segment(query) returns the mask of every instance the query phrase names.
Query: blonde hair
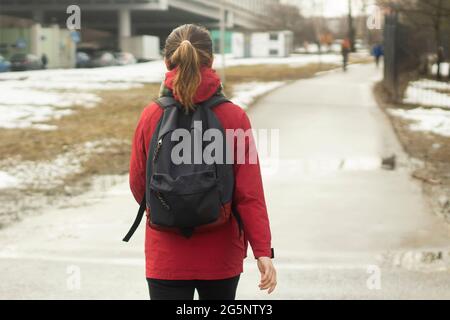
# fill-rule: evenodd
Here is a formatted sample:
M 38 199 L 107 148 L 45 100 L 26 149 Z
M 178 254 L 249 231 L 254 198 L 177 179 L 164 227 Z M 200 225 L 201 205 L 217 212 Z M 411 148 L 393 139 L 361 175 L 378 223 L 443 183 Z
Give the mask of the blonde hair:
M 204 27 L 192 24 L 186 24 L 174 29 L 167 39 L 165 44 L 164 55 L 169 65 L 170 70 L 178 67 L 178 70 L 174 80 L 173 87 L 174 94 L 178 97 L 183 106 L 185 107 L 187 112 L 193 109 L 195 105 L 194 100 L 197 90 L 201 82 L 201 67 L 212 65 L 213 55 L 213 48 L 211 36 L 208 30 Z

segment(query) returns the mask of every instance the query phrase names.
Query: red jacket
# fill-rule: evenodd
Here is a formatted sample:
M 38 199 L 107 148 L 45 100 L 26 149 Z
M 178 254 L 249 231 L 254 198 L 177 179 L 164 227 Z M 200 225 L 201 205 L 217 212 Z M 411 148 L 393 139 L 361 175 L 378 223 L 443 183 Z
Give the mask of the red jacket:
M 231 278 L 243 272 L 243 261 L 247 254 L 248 241 L 252 248 L 255 258 L 263 256 L 271 257 L 271 236 L 260 171 L 259 163 L 255 164 L 234 164 L 235 188 L 233 200 L 242 219 L 244 230 L 243 236 L 239 237 L 238 226 L 235 217 L 221 227 L 210 232 L 194 234 L 191 238 L 187 239 L 176 233 L 158 231 L 149 227 L 146 222 L 146 238 L 145 242 L 146 264 L 146 274 L 147 278 L 171 280 L 213 280 Z M 163 113 L 162 109 L 154 102 L 143 111 L 134 136 L 130 168 L 130 184 L 132 192 L 137 202 L 141 202 L 144 196 L 146 175 L 146 164 L 149 145 L 157 125 Z M 231 103 L 225 103 L 213 109 L 224 129 L 250 129 L 251 125 L 246 113 L 239 107 Z M 202 81 L 195 98 L 195 102 L 207 101 L 217 91 L 220 85 L 220 79 L 213 69 L 202 68 Z M 165 85 L 171 89 L 176 70 L 172 70 L 166 74 Z

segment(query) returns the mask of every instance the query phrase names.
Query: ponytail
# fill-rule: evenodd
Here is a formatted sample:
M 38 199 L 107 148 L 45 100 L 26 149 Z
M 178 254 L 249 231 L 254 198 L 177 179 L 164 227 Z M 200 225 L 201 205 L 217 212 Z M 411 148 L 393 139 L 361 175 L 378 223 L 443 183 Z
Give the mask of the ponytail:
M 196 49 L 189 40 L 183 40 L 171 58 L 171 62 L 177 66 L 178 70 L 173 83 L 173 90 L 175 95 L 179 98 L 182 105 L 186 108 L 186 112 L 193 109 L 194 105 L 194 98 L 201 81 L 201 74 L 200 69 L 201 67 L 199 55 Z
M 186 112 L 193 110 L 195 106 L 194 98 L 201 82 L 201 68 L 211 66 L 213 59 L 213 47 L 211 35 L 207 29 L 201 26 L 192 24 L 185 24 L 173 30 L 167 39 L 164 51 L 164 55 L 170 66 L 170 70 L 178 68 L 173 84 L 173 91 L 181 103 L 185 108 Z

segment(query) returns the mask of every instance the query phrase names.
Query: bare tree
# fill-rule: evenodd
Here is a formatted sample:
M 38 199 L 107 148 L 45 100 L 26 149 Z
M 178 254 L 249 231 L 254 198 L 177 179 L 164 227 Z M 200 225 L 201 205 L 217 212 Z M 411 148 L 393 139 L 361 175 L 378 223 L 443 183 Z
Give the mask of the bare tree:
M 291 30 L 294 34 L 294 41 L 296 45 L 302 44 L 304 40 L 310 37 L 311 30 L 311 26 L 308 20 L 302 15 L 300 7 L 297 5 L 286 4 L 278 3 L 280 4 L 273 5 L 271 9 L 272 13 L 273 21 L 270 28 L 280 30 Z

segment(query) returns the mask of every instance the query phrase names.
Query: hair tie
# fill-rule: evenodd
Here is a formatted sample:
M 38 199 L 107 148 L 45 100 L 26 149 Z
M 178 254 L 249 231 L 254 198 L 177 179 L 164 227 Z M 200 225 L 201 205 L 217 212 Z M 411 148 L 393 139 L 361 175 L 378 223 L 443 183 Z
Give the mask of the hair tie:
M 180 44 L 181 45 L 185 43 L 189 43 L 188 44 L 192 45 L 192 43 L 190 41 L 186 39 L 187 40 L 183 40 Z

